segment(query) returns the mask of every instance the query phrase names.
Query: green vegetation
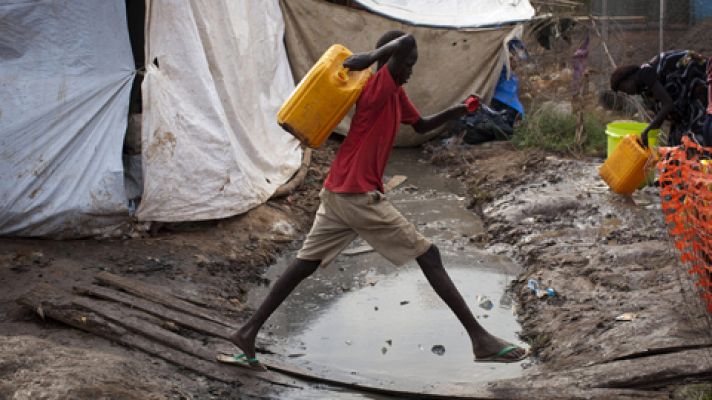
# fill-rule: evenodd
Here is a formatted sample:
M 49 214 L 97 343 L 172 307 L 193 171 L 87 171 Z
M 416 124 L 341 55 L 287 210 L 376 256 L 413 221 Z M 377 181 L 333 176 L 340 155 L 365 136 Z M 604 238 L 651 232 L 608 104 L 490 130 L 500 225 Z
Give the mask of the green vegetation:
M 605 124 L 594 115 L 589 113 L 584 113 L 582 143 L 577 143 L 576 136 L 576 119 L 575 115 L 564 113 L 551 108 L 542 108 L 528 115 L 515 130 L 512 142 L 519 148 L 533 147 L 556 152 L 569 152 L 576 155 L 605 155 L 606 151 L 607 139 L 605 133 Z
M 691 384 L 682 387 L 675 390 L 671 398 L 675 400 L 712 400 L 712 385 L 708 384 Z

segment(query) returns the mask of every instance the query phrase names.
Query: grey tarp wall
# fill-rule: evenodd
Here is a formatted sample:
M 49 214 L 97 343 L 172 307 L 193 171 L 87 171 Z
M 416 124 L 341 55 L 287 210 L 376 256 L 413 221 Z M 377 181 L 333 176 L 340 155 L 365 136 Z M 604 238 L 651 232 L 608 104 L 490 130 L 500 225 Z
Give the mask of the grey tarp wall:
M 0 235 L 69 237 L 110 234 L 128 220 L 121 155 L 124 133 L 126 128 L 131 84 L 134 74 L 134 63 L 127 30 L 124 0 L 100 0 L 32 1 L 0 0 Z
M 360 52 L 372 49 L 380 35 L 389 30 L 399 29 L 413 34 L 418 42 L 419 59 L 411 78 L 405 89 L 411 99 L 423 115 L 431 114 L 462 101 L 470 94 L 479 94 L 488 101 L 491 97 L 504 61 L 504 40 L 514 30 L 511 26 L 497 29 L 461 30 L 410 26 L 369 12 L 336 5 L 320 0 L 280 0 L 286 26 L 285 37 L 289 59 L 295 79 L 300 80 L 329 46 L 335 43 L 343 44 L 353 52 Z M 418 135 L 409 127 L 402 127 L 396 142 L 400 146 L 418 145 L 435 135 Z M 339 133 L 345 133 L 351 121 L 347 117 L 338 128 Z

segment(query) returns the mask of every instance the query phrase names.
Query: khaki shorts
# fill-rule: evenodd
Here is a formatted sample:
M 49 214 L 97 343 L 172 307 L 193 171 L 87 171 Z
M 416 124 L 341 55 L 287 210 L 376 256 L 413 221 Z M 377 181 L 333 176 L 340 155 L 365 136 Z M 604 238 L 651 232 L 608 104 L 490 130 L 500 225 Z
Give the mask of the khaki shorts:
M 296 258 L 304 260 L 321 260 L 321 266 L 326 266 L 332 262 L 340 252 L 359 236 L 375 249 L 379 253 L 394 264 L 399 266 L 424 254 L 431 247 L 431 242 L 424 238 L 406 218 L 386 199 L 385 195 L 379 192 L 356 194 L 334 193 L 322 188 L 320 195 L 321 203 L 316 215 L 314 223 Z

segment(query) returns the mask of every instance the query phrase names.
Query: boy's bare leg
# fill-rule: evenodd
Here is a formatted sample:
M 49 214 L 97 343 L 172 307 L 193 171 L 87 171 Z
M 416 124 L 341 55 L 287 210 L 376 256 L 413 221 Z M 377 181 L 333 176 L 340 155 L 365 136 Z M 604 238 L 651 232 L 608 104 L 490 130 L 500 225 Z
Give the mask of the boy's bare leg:
M 255 358 L 255 344 L 257 333 L 269 317 L 296 287 L 301 282 L 316 271 L 321 262 L 320 260 L 313 261 L 296 259 L 277 280 L 267 296 L 259 307 L 249 320 L 232 337 L 232 341 L 250 358 Z
M 476 358 L 492 357 L 509 344 L 509 343 L 490 334 L 477 322 L 469 308 L 443 267 L 439 249 L 433 244 L 427 252 L 416 259 L 428 281 L 438 295 L 449 307 L 453 311 L 468 333 L 473 347 L 473 351 Z M 524 349 L 519 348 L 506 354 L 501 358 L 515 360 L 520 358 L 526 353 Z

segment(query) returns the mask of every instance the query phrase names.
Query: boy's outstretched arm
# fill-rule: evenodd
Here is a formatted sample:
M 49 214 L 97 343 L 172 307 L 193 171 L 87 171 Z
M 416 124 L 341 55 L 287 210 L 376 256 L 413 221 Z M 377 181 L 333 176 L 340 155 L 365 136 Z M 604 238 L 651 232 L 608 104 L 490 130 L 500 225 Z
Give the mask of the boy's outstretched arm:
M 413 35 L 408 34 L 399 37 L 376 49 L 368 52 L 360 53 L 355 54 L 349 57 L 343 62 L 343 66 L 354 71 L 360 71 L 366 69 L 379 60 L 383 63 L 388 63 L 388 67 L 393 77 L 399 70 L 401 70 L 412 50 L 417 45 Z
M 466 104 L 459 104 L 450 107 L 436 114 L 426 117 L 421 117 L 416 123 L 412 125 L 415 131 L 419 134 L 424 134 L 442 125 L 448 121 L 465 115 L 467 114 L 468 110 Z

